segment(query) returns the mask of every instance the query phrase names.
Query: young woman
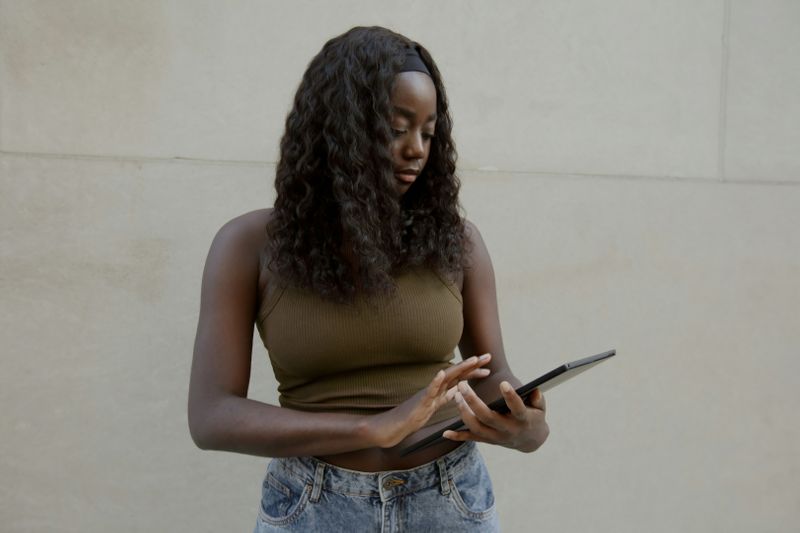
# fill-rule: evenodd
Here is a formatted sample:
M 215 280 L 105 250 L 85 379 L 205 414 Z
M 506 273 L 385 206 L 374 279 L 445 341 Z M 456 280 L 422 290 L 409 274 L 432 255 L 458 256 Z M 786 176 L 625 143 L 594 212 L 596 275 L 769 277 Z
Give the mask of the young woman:
M 205 266 L 189 396 L 189 429 L 198 447 L 272 457 L 264 481 L 256 531 L 496 531 L 498 526 L 490 480 L 474 440 L 532 452 L 548 438 L 544 399 L 537 392 L 526 405 L 512 390 L 520 384 L 509 368 L 503 351 L 491 259 L 477 229 L 459 215 L 456 157 L 446 96 L 438 69 L 425 47 L 387 29 L 359 27 L 329 41 L 308 66 L 287 119 L 277 168 L 275 208 L 247 213 L 225 224 L 214 238 Z M 247 399 L 254 323 L 266 345 L 279 386 L 280 407 Z M 469 431 L 447 432 L 445 442 L 402 457 L 399 449 L 459 416 Z M 490 411 L 485 404 L 501 395 L 510 407 L 508 415 Z M 457 345 L 463 361 L 452 363 Z

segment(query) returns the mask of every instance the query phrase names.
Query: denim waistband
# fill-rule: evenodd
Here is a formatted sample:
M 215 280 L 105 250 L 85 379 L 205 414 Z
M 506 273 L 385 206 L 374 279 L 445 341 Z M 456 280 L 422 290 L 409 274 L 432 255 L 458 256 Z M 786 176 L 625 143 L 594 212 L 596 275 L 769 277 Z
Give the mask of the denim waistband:
M 438 486 L 443 494 L 449 494 L 450 486 L 448 480 L 475 461 L 480 461 L 475 442 L 468 441 L 457 448 L 433 461 L 410 469 L 378 472 L 364 472 L 351 470 L 339 467 L 309 456 L 280 458 L 273 459 L 273 463 L 290 475 L 301 480 L 304 484 L 312 486 L 311 502 L 318 500 L 322 490 L 358 497 L 377 497 L 384 501 L 433 487 Z

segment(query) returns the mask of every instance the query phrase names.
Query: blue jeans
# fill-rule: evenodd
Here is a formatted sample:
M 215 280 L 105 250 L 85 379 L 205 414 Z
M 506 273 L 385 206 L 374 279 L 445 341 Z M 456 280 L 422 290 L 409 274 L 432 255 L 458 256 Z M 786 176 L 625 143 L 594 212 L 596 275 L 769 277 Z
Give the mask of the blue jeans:
M 270 462 L 263 482 L 262 497 L 255 533 L 282 531 L 323 532 L 448 532 L 498 532 L 499 528 L 491 482 L 484 462 L 474 442 L 467 442 L 432 462 L 412 469 L 370 473 L 339 468 L 312 457 L 275 458 Z

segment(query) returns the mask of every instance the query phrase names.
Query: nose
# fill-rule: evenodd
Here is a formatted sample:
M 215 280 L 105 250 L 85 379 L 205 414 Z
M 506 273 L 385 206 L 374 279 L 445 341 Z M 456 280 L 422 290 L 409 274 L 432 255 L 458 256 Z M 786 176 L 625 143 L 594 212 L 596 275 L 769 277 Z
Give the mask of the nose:
M 417 133 L 409 136 L 408 140 L 404 148 L 403 156 L 407 159 L 421 159 L 424 155 L 424 145 L 421 133 Z

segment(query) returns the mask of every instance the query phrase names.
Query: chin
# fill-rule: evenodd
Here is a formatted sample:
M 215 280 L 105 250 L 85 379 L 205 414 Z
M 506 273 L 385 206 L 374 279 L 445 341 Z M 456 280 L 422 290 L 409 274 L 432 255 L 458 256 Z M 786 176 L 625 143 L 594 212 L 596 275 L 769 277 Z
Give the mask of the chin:
M 413 183 L 398 182 L 395 185 L 395 190 L 397 191 L 398 195 L 402 196 L 406 194 L 410 189 L 412 187 Z

